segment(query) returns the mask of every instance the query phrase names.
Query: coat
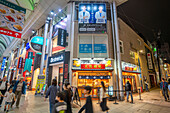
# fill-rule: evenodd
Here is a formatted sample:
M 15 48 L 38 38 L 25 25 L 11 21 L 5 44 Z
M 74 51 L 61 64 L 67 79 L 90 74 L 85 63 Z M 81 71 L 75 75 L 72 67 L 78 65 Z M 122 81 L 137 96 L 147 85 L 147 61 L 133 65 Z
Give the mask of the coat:
M 102 11 L 102 13 L 100 13 L 99 11 L 95 13 L 96 24 L 97 23 L 106 23 L 106 12 Z M 104 18 L 103 19 L 103 17 L 104 17 Z
M 26 94 L 26 85 L 24 81 L 23 80 L 22 93 L 22 94 Z M 13 92 L 14 94 L 17 88 L 17 86 L 19 82 L 19 80 L 17 81 L 16 82 L 13 89 Z
M 164 82 L 165 89 L 168 89 L 168 83 L 166 82 Z M 160 85 L 160 89 L 164 90 L 163 89 L 163 82 L 161 82 Z
M 83 15 L 83 11 L 80 11 L 79 14 L 79 23 L 89 23 L 90 15 L 91 14 L 87 11 L 85 11 L 85 15 Z M 86 16 L 86 18 L 84 20 L 83 17 L 84 17 Z

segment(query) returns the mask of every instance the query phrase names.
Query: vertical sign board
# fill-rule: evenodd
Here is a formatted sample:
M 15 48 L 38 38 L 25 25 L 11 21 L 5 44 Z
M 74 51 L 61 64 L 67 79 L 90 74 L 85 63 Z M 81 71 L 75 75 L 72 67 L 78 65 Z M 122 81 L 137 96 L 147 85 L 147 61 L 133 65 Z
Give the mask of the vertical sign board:
M 66 79 L 70 80 L 69 79 L 69 68 L 70 56 L 70 52 L 68 51 L 66 52 L 65 53 L 64 57 L 64 61 L 63 74 L 64 77 L 63 78 L 63 84 Z
M 19 57 L 17 68 L 20 69 L 22 69 L 23 65 L 23 58 L 21 57 Z
M 60 46 L 65 47 L 66 45 L 66 39 L 67 31 L 63 29 L 59 28 L 58 31 L 58 40 L 57 45 Z
M 107 31 L 106 23 L 107 23 L 106 5 L 107 4 L 101 3 L 80 3 L 79 6 L 79 12 L 78 17 L 79 23 L 78 21 L 79 25 L 79 33 L 106 33 Z
M 6 57 L 3 57 L 3 59 L 1 67 L 1 71 L 3 71 L 5 66 L 6 61 Z
M 147 53 L 148 66 L 148 67 L 151 71 L 153 68 L 152 58 L 151 53 Z
M 22 34 L 22 32 L 24 24 L 24 18 L 26 13 L 26 9 L 23 8 L 6 0 L 0 0 L 0 34 L 1 34 L 14 37 L 17 38 L 21 38 Z

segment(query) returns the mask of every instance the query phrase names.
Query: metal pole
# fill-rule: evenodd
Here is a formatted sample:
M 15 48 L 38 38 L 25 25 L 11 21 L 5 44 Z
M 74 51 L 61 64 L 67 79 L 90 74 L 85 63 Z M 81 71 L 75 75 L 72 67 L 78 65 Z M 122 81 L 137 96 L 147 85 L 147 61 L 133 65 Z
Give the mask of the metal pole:
M 52 43 L 51 45 L 52 39 L 53 25 L 53 21 L 54 15 L 52 15 L 52 18 L 50 22 L 50 33 L 48 39 L 48 51 L 47 49 L 48 54 L 46 62 L 46 84 L 48 84 L 48 76 L 49 66 L 48 61 L 49 63 L 48 59 L 49 60 L 48 58 L 52 55 Z
M 117 67 L 117 61 L 116 48 L 115 35 L 114 27 L 114 23 L 113 19 L 114 21 L 113 14 L 113 7 L 111 3 L 110 4 L 111 14 L 112 28 L 112 33 L 113 41 L 114 55 L 114 69 L 116 77 L 116 87 L 118 91 L 119 87 L 118 82 L 119 84 L 118 80 Z M 117 99 L 119 99 L 119 95 L 118 94 L 120 93 L 117 92 Z M 113 78 L 113 83 L 114 81 L 114 76 Z
M 123 90 L 123 85 L 122 74 L 121 59 L 120 51 L 119 38 L 119 36 L 118 24 L 117 15 L 116 4 L 115 0 L 113 2 L 113 11 L 114 17 L 115 31 L 116 40 L 117 52 L 117 58 L 118 68 L 119 78 L 119 82 L 120 90 Z M 122 100 L 124 100 L 124 93 L 122 92 L 120 93 L 121 99 Z
M 42 75 L 43 74 L 44 62 L 45 55 L 46 51 L 45 52 L 46 44 L 47 33 L 48 31 L 49 22 L 50 21 L 46 20 L 44 32 L 44 36 L 43 45 L 41 59 L 40 71 L 40 75 Z

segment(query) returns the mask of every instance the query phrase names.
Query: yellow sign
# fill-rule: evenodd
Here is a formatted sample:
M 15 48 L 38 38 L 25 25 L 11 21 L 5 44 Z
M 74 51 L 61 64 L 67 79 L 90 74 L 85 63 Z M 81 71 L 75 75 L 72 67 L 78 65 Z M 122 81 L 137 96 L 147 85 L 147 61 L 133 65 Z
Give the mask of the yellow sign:
M 37 80 L 36 89 L 36 94 L 40 94 L 42 91 L 45 85 L 46 75 L 39 75 Z

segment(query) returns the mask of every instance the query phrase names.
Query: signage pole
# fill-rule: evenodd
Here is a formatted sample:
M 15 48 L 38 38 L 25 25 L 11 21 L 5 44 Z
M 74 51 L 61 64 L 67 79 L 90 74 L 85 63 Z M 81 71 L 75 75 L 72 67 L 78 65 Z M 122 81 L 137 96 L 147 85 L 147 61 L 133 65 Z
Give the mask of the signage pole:
M 119 88 L 118 76 L 117 71 L 117 61 L 116 48 L 115 35 L 114 27 L 114 23 L 113 19 L 114 21 L 113 14 L 113 8 L 112 4 L 110 4 L 111 12 L 112 28 L 112 31 L 113 35 L 112 33 L 113 38 L 113 42 L 114 54 L 114 67 L 116 78 L 116 87 L 117 89 L 116 90 L 120 89 Z M 119 99 L 119 92 L 117 92 L 117 99 Z M 114 81 L 114 75 L 113 77 L 113 83 Z
M 45 52 L 46 46 L 46 42 L 47 34 L 48 30 L 49 22 L 50 21 L 46 20 L 44 32 L 44 37 L 43 44 L 42 53 L 41 60 L 40 71 L 40 75 L 42 75 L 43 74 L 44 62 L 45 55 L 46 51 Z
M 120 90 L 123 90 L 123 85 L 122 74 L 121 59 L 120 51 L 119 38 L 118 22 L 117 17 L 117 13 L 116 4 L 115 0 L 113 2 L 113 11 L 114 17 L 115 31 L 116 42 L 117 50 L 117 58 L 118 68 L 119 78 L 119 82 Z M 120 92 L 121 100 L 124 100 L 124 93 L 122 92 Z

